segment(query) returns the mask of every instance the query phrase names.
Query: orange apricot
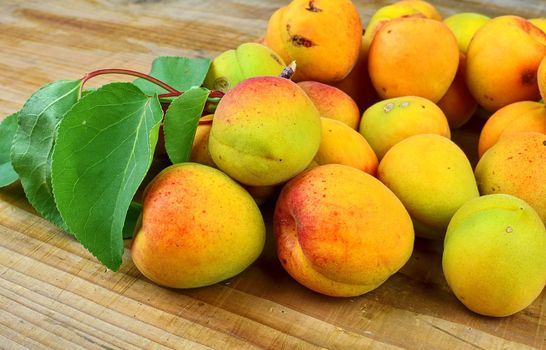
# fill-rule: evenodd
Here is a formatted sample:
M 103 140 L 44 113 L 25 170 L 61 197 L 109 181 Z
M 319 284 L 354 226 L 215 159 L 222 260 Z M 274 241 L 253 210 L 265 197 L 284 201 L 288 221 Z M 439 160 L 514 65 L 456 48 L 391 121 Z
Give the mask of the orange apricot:
M 457 42 L 453 34 L 447 26 L 442 22 L 425 18 L 408 17 L 406 18 L 399 18 L 384 22 L 378 30 L 371 43 L 368 58 L 368 69 L 372 82 L 381 98 L 389 98 L 412 95 L 426 98 L 436 103 L 445 95 L 455 76 L 459 60 L 459 51 Z
M 532 131 L 546 133 L 546 107 L 542 103 L 531 101 L 523 101 L 510 104 L 496 111 L 487 121 L 481 130 L 478 147 L 478 152 L 480 157 L 497 142 L 500 138 L 517 132 L 528 131 Z

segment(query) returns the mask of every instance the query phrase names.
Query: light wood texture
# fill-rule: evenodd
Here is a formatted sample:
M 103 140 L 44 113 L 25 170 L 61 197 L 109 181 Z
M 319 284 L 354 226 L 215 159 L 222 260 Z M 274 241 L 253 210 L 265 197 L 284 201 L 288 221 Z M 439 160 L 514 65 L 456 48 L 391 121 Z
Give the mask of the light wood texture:
M 161 288 L 146 280 L 134 267 L 127 249 L 120 272 L 109 272 L 77 242 L 38 216 L 28 204 L 19 183 L 0 190 L 0 349 L 143 349 L 191 348 L 242 349 L 303 349 L 326 348 L 337 349 L 388 348 L 465 349 L 546 348 L 546 291 L 526 310 L 511 317 L 499 319 L 478 316 L 464 308 L 450 292 L 441 271 L 441 244 L 418 240 L 413 256 L 406 266 L 375 291 L 356 298 L 330 298 L 316 294 L 299 285 L 281 269 L 270 240 L 262 257 L 240 276 L 210 287 L 180 291 Z M 47 82 L 60 79 L 75 79 L 96 68 L 121 67 L 147 71 L 154 57 L 163 55 L 201 56 L 212 57 L 221 51 L 262 36 L 270 13 L 288 1 L 225 0 L 221 1 L 197 0 L 180 1 L 168 0 L 1 0 L 0 8 L 0 119 L 18 110 L 31 93 Z M 465 11 L 481 12 L 492 16 L 511 13 L 529 17 L 546 16 L 546 2 L 539 0 L 465 1 L 443 0 L 433 2 L 444 15 Z M 474 122 L 453 136 L 471 153 L 475 151 L 478 123 Z M 357 1 L 364 23 L 377 8 L 389 3 Z M 265 208 L 268 217 L 272 208 Z M 109 81 L 101 78 L 96 83 Z

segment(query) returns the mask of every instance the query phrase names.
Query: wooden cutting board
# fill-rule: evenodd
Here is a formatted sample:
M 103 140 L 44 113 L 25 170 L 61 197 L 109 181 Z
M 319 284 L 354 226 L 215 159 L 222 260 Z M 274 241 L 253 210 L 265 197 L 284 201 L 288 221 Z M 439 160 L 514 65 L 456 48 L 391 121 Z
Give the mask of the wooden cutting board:
M 241 275 L 213 286 L 191 290 L 173 290 L 159 287 L 146 280 L 134 267 L 127 249 L 120 272 L 111 272 L 98 262 L 76 241 L 38 216 L 26 201 L 20 185 L 15 184 L 0 191 L 0 348 L 75 349 L 157 349 L 171 348 L 298 349 L 328 348 L 335 349 L 390 348 L 464 349 L 546 348 L 546 291 L 524 311 L 510 317 L 498 319 L 479 316 L 469 311 L 457 301 L 448 288 L 441 270 L 441 243 L 418 240 L 412 257 L 406 266 L 375 291 L 357 298 L 330 298 L 309 291 L 290 278 L 277 261 L 270 240 L 262 257 Z M 213 57 L 220 52 L 261 36 L 273 11 L 288 2 L 277 0 L 258 1 L 244 0 L 70 0 L 1 0 L 0 5 L 0 118 L 17 111 L 32 92 L 47 82 L 60 79 L 75 79 L 96 68 L 123 67 L 147 72 L 154 57 L 162 55 Z M 527 17 L 546 16 L 546 2 L 539 0 L 457 1 L 432 1 L 444 16 L 463 11 L 479 12 L 490 15 L 517 14 Z M 454 138 L 470 152 L 475 152 L 479 121 L 455 133 Z M 356 1 L 365 24 L 376 9 L 390 2 Z M 269 221 L 272 207 L 263 209 Z M 112 81 L 101 78 L 96 83 Z

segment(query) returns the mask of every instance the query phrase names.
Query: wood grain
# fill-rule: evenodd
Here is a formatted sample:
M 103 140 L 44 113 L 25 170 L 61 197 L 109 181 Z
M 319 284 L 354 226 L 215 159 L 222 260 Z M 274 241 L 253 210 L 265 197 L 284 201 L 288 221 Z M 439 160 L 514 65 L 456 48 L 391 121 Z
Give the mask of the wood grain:
M 418 240 L 412 257 L 406 266 L 378 289 L 358 298 L 329 298 L 309 291 L 290 278 L 278 263 L 270 240 L 259 260 L 239 276 L 210 287 L 181 291 L 158 287 L 144 278 L 133 266 L 127 248 L 120 272 L 109 272 L 76 241 L 38 216 L 27 202 L 19 183 L 0 190 L 0 349 L 67 349 L 199 349 L 204 348 L 227 349 L 319 349 L 391 348 L 464 349 L 546 348 L 546 291 L 526 310 L 513 316 L 500 319 L 482 317 L 465 309 L 449 291 L 441 270 L 441 243 Z M 270 13 L 288 1 L 211 0 L 111 0 L 37 1 L 1 0 L 0 8 L 0 119 L 18 110 L 33 91 L 50 80 L 78 78 L 94 68 L 123 67 L 146 71 L 155 56 L 168 55 L 212 57 L 221 51 L 262 36 Z M 465 1 L 432 1 L 444 15 L 465 11 L 481 12 L 492 16 L 511 13 L 529 17 L 546 16 L 546 1 Z M 473 157 L 480 121 L 475 121 L 453 135 Z M 357 2 L 364 24 L 376 9 L 391 1 Z M 272 208 L 265 206 L 263 215 L 270 221 Z M 118 77 L 96 81 L 101 85 Z

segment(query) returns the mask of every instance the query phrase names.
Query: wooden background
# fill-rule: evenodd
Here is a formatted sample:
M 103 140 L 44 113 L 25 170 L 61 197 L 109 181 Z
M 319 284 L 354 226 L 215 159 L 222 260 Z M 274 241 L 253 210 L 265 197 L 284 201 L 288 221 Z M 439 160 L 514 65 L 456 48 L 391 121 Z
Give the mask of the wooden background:
M 511 317 L 499 319 L 478 316 L 465 309 L 450 292 L 441 271 L 441 244 L 418 240 L 414 254 L 406 266 L 375 291 L 356 298 L 329 298 L 312 292 L 299 285 L 282 270 L 269 243 L 262 257 L 240 276 L 210 287 L 181 291 L 165 289 L 150 283 L 134 267 L 127 249 L 120 272 L 109 272 L 74 240 L 35 214 L 26 201 L 20 185 L 15 184 L 0 190 L 0 348 L 74 349 L 80 348 L 99 349 L 184 348 L 287 349 L 330 348 L 334 349 L 383 348 L 465 349 L 546 348 L 546 291 L 526 310 Z M 147 71 L 154 57 L 162 55 L 213 57 L 220 52 L 261 36 L 271 13 L 288 1 L 212 0 L 57 0 L 0 0 L 0 118 L 17 111 L 32 92 L 47 82 L 60 79 L 75 79 L 96 68 L 121 67 Z M 517 14 L 527 17 L 546 16 L 546 2 L 542 0 L 457 1 L 432 0 L 444 16 L 457 12 L 472 11 L 490 15 Z M 365 25 L 375 9 L 390 2 L 384 1 L 356 1 Z M 455 138 L 474 148 L 478 130 L 471 125 L 456 133 Z M 109 81 L 101 77 L 96 83 Z

